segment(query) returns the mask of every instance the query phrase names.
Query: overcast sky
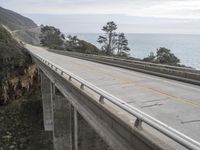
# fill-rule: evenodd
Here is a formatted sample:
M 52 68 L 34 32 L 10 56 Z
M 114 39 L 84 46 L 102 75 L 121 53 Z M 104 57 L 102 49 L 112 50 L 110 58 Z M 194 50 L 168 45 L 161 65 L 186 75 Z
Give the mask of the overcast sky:
M 0 0 L 0 6 L 17 12 L 27 16 L 31 18 L 38 24 L 49 24 L 61 28 L 62 31 L 67 32 L 74 32 L 79 33 L 86 32 L 100 32 L 101 27 L 108 21 L 113 20 L 118 24 L 118 29 L 120 32 L 137 33 L 173 33 L 196 34 L 200 34 L 200 0 Z

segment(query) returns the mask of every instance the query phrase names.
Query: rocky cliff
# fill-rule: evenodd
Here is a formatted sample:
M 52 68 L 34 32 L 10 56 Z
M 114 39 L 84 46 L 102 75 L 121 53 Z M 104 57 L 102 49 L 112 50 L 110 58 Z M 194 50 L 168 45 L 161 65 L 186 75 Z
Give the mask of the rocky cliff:
M 19 44 L 14 40 L 9 32 L 1 26 L 0 27 L 0 105 L 5 104 L 12 100 L 16 99 L 22 96 L 25 92 L 29 90 L 29 89 L 32 85 L 37 75 L 37 66 L 31 62 L 31 59 L 29 55 L 23 46 Z

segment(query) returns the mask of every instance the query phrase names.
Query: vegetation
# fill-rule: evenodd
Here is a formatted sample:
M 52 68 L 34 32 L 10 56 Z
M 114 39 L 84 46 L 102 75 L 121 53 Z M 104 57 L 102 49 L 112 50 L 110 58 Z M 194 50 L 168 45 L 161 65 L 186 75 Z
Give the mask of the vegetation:
M 52 134 L 49 132 L 44 131 L 43 127 L 42 106 L 40 89 L 38 84 L 35 84 L 35 88 L 34 86 L 31 91 L 27 92 L 27 94 L 23 97 L 15 101 L 14 101 L 8 105 L 2 106 L 0 106 L 0 150 L 51 150 L 53 149 L 52 140 Z
M 155 56 L 153 52 L 150 52 L 147 58 L 146 56 L 143 60 L 147 62 L 154 62 L 155 58 Z
M 95 54 L 99 54 L 100 52 L 100 50 L 95 46 L 94 45 L 83 40 L 78 39 L 77 36 L 74 36 L 68 35 L 66 39 L 64 35 L 64 34 L 61 33 L 60 30 L 54 27 L 50 26 L 42 26 L 41 28 L 41 32 L 40 41 L 43 47 L 44 46 L 45 46 L 51 49 L 65 50 L 70 51 L 84 53 Z
M 53 149 L 51 140 L 52 136 L 50 133 L 46 133 L 43 129 L 42 108 L 41 101 L 41 97 L 39 87 L 37 80 L 31 81 L 30 76 L 34 76 L 34 74 L 27 75 L 33 71 L 29 71 L 32 62 L 30 57 L 24 48 L 14 40 L 9 32 L 4 28 L 0 24 L 0 150 L 16 150 L 14 149 L 31 150 L 39 149 L 45 150 L 49 150 Z M 29 80 L 34 84 L 31 89 L 27 88 L 19 82 L 21 81 L 29 87 Z M 14 99 L 16 101 L 10 101 Z
M 41 28 L 41 35 L 40 37 L 42 46 L 44 46 L 54 49 L 63 49 L 65 37 L 64 36 L 60 31 L 60 30 L 54 27 L 50 26 L 45 26 Z
M 0 68 L 1 72 L 9 65 L 13 65 L 13 67 L 21 67 L 25 65 L 26 63 L 30 63 L 30 59 L 29 56 L 24 48 L 20 45 L 14 40 L 9 32 L 4 28 L 0 25 Z
M 102 31 L 106 32 L 104 36 L 99 36 L 98 40 L 96 41 L 104 45 L 101 48 L 103 52 L 107 55 L 112 55 L 117 54 L 119 56 L 123 56 L 127 57 L 130 50 L 127 46 L 128 46 L 128 40 L 126 38 L 124 33 L 119 33 L 118 35 L 115 31 L 117 30 L 117 25 L 112 21 L 108 22 L 107 23 L 104 27 L 103 25 Z
M 8 102 L 7 99 L 11 100 L 11 96 L 12 98 L 14 94 L 13 90 L 14 88 L 11 88 L 11 86 L 8 81 L 9 79 L 14 78 L 20 76 L 24 74 L 24 70 L 26 70 L 31 63 L 31 60 L 29 55 L 25 49 L 14 40 L 9 32 L 1 26 L 0 27 L 0 105 Z M 19 91 L 15 91 L 18 93 L 19 93 Z M 14 89 L 18 88 L 19 87 L 14 87 L 16 88 Z
M 117 46 L 117 55 L 120 56 L 127 56 L 129 51 L 130 51 L 130 48 L 126 46 L 128 46 L 128 40 L 126 38 L 124 33 L 119 33 L 118 36 L 116 44 Z
M 69 51 L 79 52 L 82 53 L 95 54 L 99 54 L 101 53 L 99 49 L 97 47 L 90 43 L 83 40 L 78 39 L 77 36 L 73 36 L 69 35 L 68 34 L 67 39 L 65 42 L 65 49 Z
M 92 44 L 83 40 L 79 40 L 77 36 L 68 35 L 66 39 L 64 35 L 60 31 L 60 30 L 54 27 L 50 26 L 41 26 L 41 30 L 40 41 L 41 45 L 47 47 L 51 49 L 55 49 L 71 51 L 76 52 L 92 54 L 98 54 L 115 55 L 120 56 L 127 57 L 130 50 L 128 47 L 128 41 L 126 38 L 124 33 L 120 33 L 118 34 L 114 31 L 117 29 L 117 25 L 113 22 L 108 22 L 106 26 L 104 26 L 102 30 L 105 31 L 106 35 L 104 36 L 99 36 L 98 42 L 102 44 L 103 44 L 102 49 L 102 51 Z
M 110 55 L 114 53 L 115 46 L 117 34 L 115 31 L 117 29 L 117 25 L 112 21 L 110 22 L 109 22 L 105 25 L 107 26 L 103 26 L 102 31 L 106 32 L 105 33 L 105 36 L 99 36 L 99 37 L 97 41 L 98 42 L 101 44 L 105 44 L 102 47 L 102 49 L 105 53 L 106 55 Z
M 151 52 L 149 56 L 143 59 L 145 61 L 158 63 L 162 64 L 175 65 L 179 65 L 180 61 L 172 52 L 171 54 L 171 50 L 163 47 L 162 47 L 158 49 L 157 50 L 156 54 L 155 56 L 153 52 Z

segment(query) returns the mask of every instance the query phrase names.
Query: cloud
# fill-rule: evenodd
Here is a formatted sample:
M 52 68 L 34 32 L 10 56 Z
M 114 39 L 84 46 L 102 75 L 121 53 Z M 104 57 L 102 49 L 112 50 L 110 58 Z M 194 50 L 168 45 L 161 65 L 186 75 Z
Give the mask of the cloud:
M 133 33 L 137 32 L 148 33 L 177 33 L 196 34 L 200 34 L 200 0 L 0 0 L 0 6 L 7 8 L 20 13 L 31 18 L 39 24 L 46 24 L 55 26 L 59 28 L 65 32 L 83 32 L 87 33 L 92 32 L 100 32 L 101 27 L 108 21 L 112 20 L 116 22 L 119 26 L 119 31 Z
M 9 0 L 11 1 L 5 0 L 1 0 L 0 4 L 4 7 L 8 8 L 23 14 L 122 14 L 132 16 L 152 17 L 183 18 L 200 18 L 200 0 L 100 0 L 102 1 L 96 0 Z
M 144 17 L 138 17 L 123 15 L 68 15 L 39 15 L 35 14 L 33 15 L 29 15 L 29 17 L 33 19 L 39 24 L 43 24 L 52 25 L 60 29 L 65 33 L 97 33 L 101 32 L 101 28 L 106 22 L 111 20 L 115 22 L 118 26 L 118 32 L 133 33 L 168 33 L 174 34 L 172 33 L 181 34 L 200 34 L 200 20 L 198 19 L 172 19 L 166 18 Z

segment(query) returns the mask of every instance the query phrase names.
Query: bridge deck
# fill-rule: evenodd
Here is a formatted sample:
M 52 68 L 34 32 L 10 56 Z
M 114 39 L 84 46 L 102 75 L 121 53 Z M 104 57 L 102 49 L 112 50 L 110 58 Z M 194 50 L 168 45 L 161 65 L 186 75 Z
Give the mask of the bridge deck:
M 150 75 L 110 66 L 88 61 L 52 53 L 38 47 L 34 47 L 30 45 L 25 46 L 34 53 L 39 55 L 70 71 L 71 72 L 76 75 L 96 86 L 121 99 L 157 119 L 181 132 L 196 140 L 200 142 L 200 87 L 193 85 Z

